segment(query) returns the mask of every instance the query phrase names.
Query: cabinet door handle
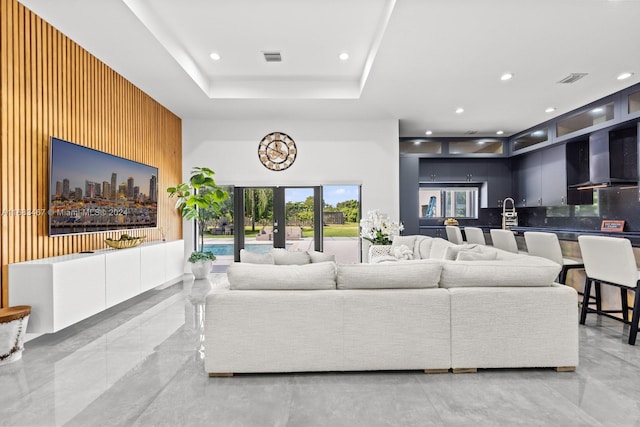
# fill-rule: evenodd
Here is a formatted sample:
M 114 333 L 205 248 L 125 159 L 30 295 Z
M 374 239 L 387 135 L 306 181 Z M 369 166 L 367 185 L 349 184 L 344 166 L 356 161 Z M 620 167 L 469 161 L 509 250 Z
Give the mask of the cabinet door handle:
M 539 198 L 538 201 L 538 206 L 542 206 L 542 198 Z

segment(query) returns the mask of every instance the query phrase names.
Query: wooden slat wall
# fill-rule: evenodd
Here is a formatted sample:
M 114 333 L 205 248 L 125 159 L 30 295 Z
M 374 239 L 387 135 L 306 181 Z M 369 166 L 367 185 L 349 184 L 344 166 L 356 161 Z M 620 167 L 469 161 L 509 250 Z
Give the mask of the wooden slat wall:
M 0 0 L 0 131 L 2 160 L 0 164 L 0 201 L 1 205 L 0 258 L 2 264 L 1 301 L 3 307 L 8 306 L 7 267 L 10 263 L 103 248 L 105 237 L 117 237 L 121 232 L 100 233 L 55 237 L 48 237 L 48 219 L 46 215 L 14 216 L 15 210 L 48 210 L 49 138 L 53 136 L 159 168 L 158 203 L 158 224 L 166 230 L 168 240 L 182 238 L 182 221 L 163 189 L 182 181 L 181 120 L 140 90 L 15 0 Z M 131 231 L 131 235 L 146 235 L 148 241 L 161 239 L 159 228 Z

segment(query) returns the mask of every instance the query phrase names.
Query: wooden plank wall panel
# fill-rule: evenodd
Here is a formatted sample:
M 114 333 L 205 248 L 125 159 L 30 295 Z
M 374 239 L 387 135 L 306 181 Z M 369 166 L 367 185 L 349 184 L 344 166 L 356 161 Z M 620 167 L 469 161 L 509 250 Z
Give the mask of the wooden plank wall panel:
M 181 120 L 140 90 L 15 0 L 0 0 L 0 136 L 2 160 L 0 164 L 0 258 L 2 265 L 0 300 L 2 308 L 8 305 L 7 268 L 9 263 L 105 248 L 104 238 L 120 236 L 121 231 L 68 236 L 48 237 L 49 138 L 53 136 L 95 149 L 158 167 L 158 221 L 170 240 L 182 238 L 182 220 L 163 189 L 182 181 L 181 156 Z M 130 230 L 131 235 L 145 235 L 149 241 L 162 239 L 160 229 Z M 29 210 L 31 215 L 15 215 Z

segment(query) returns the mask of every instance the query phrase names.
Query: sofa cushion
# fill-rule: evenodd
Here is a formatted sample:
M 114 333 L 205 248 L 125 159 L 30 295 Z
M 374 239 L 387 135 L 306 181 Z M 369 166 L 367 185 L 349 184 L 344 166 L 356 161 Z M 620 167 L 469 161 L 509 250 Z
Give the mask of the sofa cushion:
M 439 285 L 444 288 L 471 287 L 518 287 L 551 286 L 558 274 L 561 268 L 558 264 L 543 258 L 526 255 L 520 255 L 513 259 L 477 262 L 479 261 L 458 261 L 442 260 L 442 270 Z
M 460 251 L 457 255 L 455 261 L 476 261 L 497 260 L 497 252 L 488 252 L 484 253 L 479 251 L 468 250 L 466 251 Z
M 374 264 L 339 264 L 337 268 L 337 288 L 342 289 L 393 289 L 416 288 L 436 288 L 440 277 L 441 267 L 440 262 L 436 260 L 411 260 L 401 262 Z
M 413 249 L 414 255 L 414 259 L 422 259 L 420 248 L 420 246 L 424 240 L 431 239 L 433 239 L 431 237 L 420 235 L 416 235 L 416 238 Z
M 428 238 L 422 239 L 420 240 L 418 244 L 418 253 L 420 257 L 420 259 L 428 259 L 430 258 L 431 250 L 434 238 L 426 237 Z
M 289 251 L 285 249 L 281 248 L 274 248 L 270 250 L 273 257 L 275 265 L 300 265 L 309 264 L 311 260 L 309 253 L 305 251 Z
M 328 261 L 335 262 L 335 255 L 331 254 L 328 254 L 313 250 L 311 251 L 307 251 L 310 257 L 310 262 L 313 263 L 326 262 Z
M 240 258 L 241 262 L 245 263 L 262 264 L 274 264 L 274 256 L 270 253 L 265 253 L 263 254 L 250 252 L 245 249 L 240 249 Z
M 490 246 L 482 245 L 478 245 L 478 251 L 482 253 L 496 253 L 496 260 L 512 260 L 517 259 L 523 256 L 527 256 L 526 254 L 522 254 L 518 253 L 518 254 Z
M 298 265 L 276 265 L 241 263 L 233 263 L 228 267 L 227 276 L 231 290 L 316 290 L 337 289 L 335 280 L 336 270 L 335 262 L 321 262 L 312 264 Z

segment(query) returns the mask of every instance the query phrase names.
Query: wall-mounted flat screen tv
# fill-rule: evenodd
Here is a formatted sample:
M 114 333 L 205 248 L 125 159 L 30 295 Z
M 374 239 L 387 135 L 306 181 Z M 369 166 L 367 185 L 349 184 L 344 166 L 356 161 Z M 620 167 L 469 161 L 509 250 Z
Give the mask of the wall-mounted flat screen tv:
M 52 137 L 50 143 L 49 232 L 50 236 L 144 228 L 153 228 L 157 226 L 158 169 L 154 167 Z

